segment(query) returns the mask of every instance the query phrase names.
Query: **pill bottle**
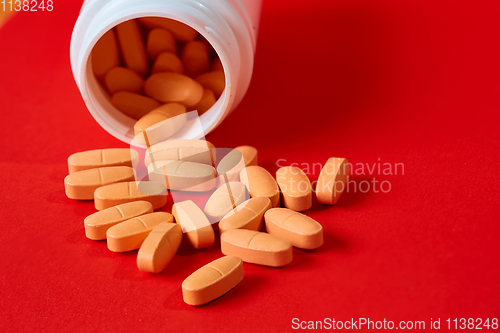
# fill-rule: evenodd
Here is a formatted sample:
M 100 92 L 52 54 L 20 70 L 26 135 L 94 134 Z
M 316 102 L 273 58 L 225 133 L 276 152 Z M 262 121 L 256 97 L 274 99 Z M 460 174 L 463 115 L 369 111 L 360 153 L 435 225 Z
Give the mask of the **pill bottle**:
M 216 128 L 240 102 L 248 89 L 253 69 L 257 32 L 261 13 L 262 0 L 85 0 L 73 30 L 70 49 L 70 58 L 73 75 L 80 92 L 88 109 L 96 121 L 109 133 L 123 142 L 129 143 L 133 140 L 135 120 L 118 111 L 111 103 L 93 73 L 90 54 L 96 42 L 108 31 L 122 22 L 142 17 L 161 17 L 177 20 L 195 29 L 213 46 L 221 61 L 225 75 L 225 90 L 215 104 L 206 112 L 200 116 L 201 127 L 195 126 L 191 129 L 183 130 L 182 138 L 189 139 L 201 138 Z

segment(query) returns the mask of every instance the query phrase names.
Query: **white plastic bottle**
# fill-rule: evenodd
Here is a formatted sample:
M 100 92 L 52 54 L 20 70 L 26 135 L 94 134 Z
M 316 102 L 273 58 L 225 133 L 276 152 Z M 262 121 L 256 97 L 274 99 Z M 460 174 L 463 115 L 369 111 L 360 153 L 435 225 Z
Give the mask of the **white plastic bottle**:
M 72 37 L 70 51 L 71 66 L 76 83 L 90 112 L 97 122 L 108 132 L 122 141 L 130 143 L 133 138 L 133 126 L 135 121 L 114 108 L 105 96 L 99 84 L 93 74 L 89 56 L 94 45 L 108 30 L 125 21 L 141 17 L 163 17 L 173 19 L 191 26 L 210 42 L 221 60 L 225 74 L 226 84 L 224 92 L 211 109 L 200 117 L 203 133 L 197 127 L 185 132 L 184 138 L 199 138 L 216 128 L 239 103 L 248 89 L 253 69 L 257 32 L 261 13 L 262 0 L 86 0 L 75 25 Z

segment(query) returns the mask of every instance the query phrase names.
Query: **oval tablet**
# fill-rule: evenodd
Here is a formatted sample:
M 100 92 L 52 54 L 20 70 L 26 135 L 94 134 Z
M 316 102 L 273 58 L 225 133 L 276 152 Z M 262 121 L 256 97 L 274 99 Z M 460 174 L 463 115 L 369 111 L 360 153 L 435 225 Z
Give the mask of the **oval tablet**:
M 174 134 L 184 126 L 187 119 L 186 114 L 186 108 L 184 105 L 177 103 L 168 103 L 150 112 L 138 120 L 134 125 L 135 141 L 143 145 L 152 145 L 165 140 Z
M 240 181 L 245 184 L 249 192 L 251 197 L 268 197 L 271 201 L 272 207 L 277 207 L 280 203 L 280 194 L 277 183 L 273 177 L 268 171 L 263 168 L 259 166 L 249 166 L 240 171 Z
M 203 88 L 212 90 L 217 98 L 219 98 L 223 92 L 225 88 L 225 76 L 223 71 L 215 71 L 206 73 L 196 76 L 195 81 L 202 85 Z
M 94 191 L 95 208 L 98 210 L 102 210 L 110 207 L 119 205 L 124 203 L 142 200 L 150 202 L 155 210 L 162 207 L 167 203 L 167 194 L 163 184 L 152 181 L 134 181 L 132 182 L 127 182 L 117 183 L 100 187 Z
M 166 185 L 166 189 L 184 191 L 202 192 L 209 191 L 215 188 L 217 184 L 216 173 L 214 168 L 210 165 L 199 163 L 180 161 L 159 161 L 148 165 L 148 171 L 149 179 Z
M 276 179 L 282 193 L 283 203 L 287 208 L 297 211 L 303 211 L 309 209 L 312 205 L 312 191 L 310 181 L 306 174 L 298 167 L 290 166 L 284 167 L 277 170 L 276 175 Z
M 176 253 L 180 245 L 182 238 L 182 229 L 177 223 L 159 223 L 148 235 L 140 247 L 137 257 L 137 265 L 139 270 L 144 272 L 157 273 L 161 272 L 170 262 Z
M 189 26 L 181 22 L 171 19 L 159 17 L 143 17 L 139 18 L 139 22 L 146 27 L 151 28 L 163 28 L 169 31 L 174 35 L 175 39 L 183 43 L 188 42 L 194 40 L 198 36 L 198 32 Z
M 138 26 L 135 20 L 130 20 L 116 25 L 116 30 L 121 52 L 122 57 L 126 67 L 134 71 L 140 75 L 147 75 L 149 71 L 149 65 L 142 36 Z
M 150 59 L 155 60 L 161 53 L 166 52 L 170 52 L 177 55 L 177 44 L 171 32 L 167 30 L 159 28 L 155 28 L 150 31 L 148 35 L 147 44 L 147 51 Z
M 315 249 L 319 247 L 323 244 L 323 228 L 317 221 L 303 214 L 284 208 L 274 208 L 267 211 L 264 216 L 265 220 L 266 229 L 269 234 L 285 239 L 289 240 L 293 246 L 304 249 Z
M 216 157 L 216 151 L 213 144 L 205 140 L 185 139 L 178 139 L 176 140 L 168 140 L 151 146 L 146 153 L 145 160 L 145 165 L 148 166 L 154 161 L 178 160 L 213 165 Z
M 204 210 L 204 212 L 211 224 L 217 223 L 228 213 L 247 199 L 247 193 L 245 185 L 240 182 L 229 182 L 220 186 L 210 197 L 206 203 Z
M 292 246 L 288 240 L 282 239 L 266 233 L 252 230 L 242 229 L 234 229 L 224 232 L 221 236 L 221 250 L 223 254 L 238 256 L 245 262 L 268 266 L 277 267 L 285 266 L 291 262 L 292 258 Z
M 245 168 L 245 164 L 242 153 L 238 150 L 233 149 L 223 157 L 220 161 L 217 166 L 217 174 L 219 175 L 219 179 L 221 184 L 227 181 L 239 181 L 239 174 L 242 169 Z
M 258 165 L 258 153 L 257 149 L 251 146 L 240 146 L 235 148 L 235 150 L 237 150 L 241 152 L 246 166 Z
M 92 67 L 94 74 L 99 80 L 103 79 L 106 74 L 110 70 L 115 67 L 119 66 L 120 62 L 120 58 L 118 48 L 118 46 L 113 28 L 104 34 L 96 43 L 92 50 L 91 57 L 92 63 Z
M 200 41 L 193 41 L 186 44 L 183 49 L 181 59 L 187 76 L 194 77 L 204 73 L 208 72 L 210 65 L 208 50 L 204 43 Z
M 216 99 L 214 94 L 211 90 L 207 89 L 204 89 L 202 97 L 200 101 L 194 106 L 189 108 L 189 111 L 194 111 L 194 110 L 198 111 L 198 115 L 200 116 L 210 109 L 216 102 Z
M 211 71 L 223 71 L 223 66 L 221 61 L 219 57 L 216 57 L 212 60 L 211 65 Z
M 190 305 L 199 305 L 204 304 L 221 296 L 229 291 L 237 285 L 244 278 L 244 273 L 242 261 L 240 258 L 232 256 L 225 256 L 214 261 L 200 268 L 185 279 L 182 284 L 182 289 L 184 302 Z
M 218 227 L 221 234 L 229 230 L 236 229 L 245 229 L 258 231 L 262 229 L 264 225 L 264 213 L 271 208 L 271 201 L 265 197 L 254 197 L 242 203 L 225 215 L 219 223 Z
M 328 159 L 328 160 L 323 167 L 318 179 L 316 187 L 316 196 L 319 203 L 333 205 L 337 203 L 348 184 L 348 179 L 350 172 L 350 165 L 346 158 L 335 158 L 333 157 Z
M 175 203 L 172 207 L 172 213 L 174 216 L 176 221 L 182 228 L 183 233 L 185 233 L 188 240 L 193 247 L 193 248 L 198 249 L 210 246 L 214 244 L 214 240 L 215 238 L 213 229 L 207 218 L 198 206 L 192 200 L 188 200 L 179 203 Z
M 181 74 L 170 72 L 164 72 L 162 73 L 153 74 L 146 80 L 144 89 L 146 94 L 147 95 L 155 99 L 166 103 L 171 102 L 176 102 L 181 103 L 188 107 L 191 107 L 195 105 L 201 100 L 203 93 L 203 87 L 197 82 L 187 76 Z
M 106 231 L 111 227 L 117 224 L 138 216 L 153 212 L 153 207 L 151 203 L 146 201 L 137 201 L 133 202 L 127 203 L 105 209 L 92 214 L 85 218 L 84 223 L 86 237 L 93 240 L 99 240 L 106 239 Z
M 68 166 L 69 174 L 84 170 L 104 167 L 119 166 L 124 166 L 133 167 L 133 164 L 138 161 L 138 152 L 132 149 L 126 148 L 111 148 L 109 149 L 105 149 L 91 150 L 75 153 L 68 157 Z
M 115 167 L 107 167 L 84 170 L 73 173 L 65 177 L 64 181 L 65 187 L 65 192 L 68 197 L 72 199 L 83 200 L 94 200 L 94 191 L 99 187 L 110 184 L 121 182 L 126 182 L 135 180 L 134 169 L 126 166 L 117 166 Z
M 173 218 L 171 214 L 164 212 L 154 212 L 130 219 L 115 225 L 108 229 L 106 233 L 108 249 L 114 252 L 124 252 L 138 249 L 149 234 L 155 227 L 161 223 L 173 223 Z
M 137 94 L 129 92 L 124 91 L 120 91 L 113 95 L 110 101 L 113 106 L 120 111 L 130 117 L 134 119 L 139 119 L 146 114 L 151 111 L 161 106 L 159 102 L 151 98 Z
M 164 52 L 159 55 L 154 64 L 151 71 L 154 75 L 154 73 L 170 72 L 176 73 L 183 74 L 184 70 L 183 69 L 183 65 L 181 61 L 175 54 L 168 52 Z
M 139 75 L 135 72 L 127 68 L 117 67 L 112 69 L 106 74 L 105 79 L 106 86 L 111 94 L 121 91 L 125 91 L 138 94 L 142 92 L 144 84 L 144 79 Z

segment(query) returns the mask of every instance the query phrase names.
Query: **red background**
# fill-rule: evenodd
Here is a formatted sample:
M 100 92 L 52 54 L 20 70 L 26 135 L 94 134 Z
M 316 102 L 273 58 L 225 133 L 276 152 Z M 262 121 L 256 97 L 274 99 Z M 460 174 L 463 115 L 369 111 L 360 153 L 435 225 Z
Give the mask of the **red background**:
M 157 276 L 137 271 L 135 253 L 117 254 L 108 251 L 105 242 L 93 242 L 84 237 L 83 218 L 94 211 L 93 202 L 75 202 L 64 196 L 63 179 L 67 172 L 66 157 L 77 151 L 109 147 L 127 147 L 102 130 L 87 111 L 72 78 L 69 62 L 69 41 L 81 1 L 57 1 L 53 13 L 17 13 L 0 31 L 0 108 L 3 120 L 0 159 L 1 209 L 0 255 L 1 259 L 0 314 L 2 330 L 66 331 L 93 330 L 114 331 L 183 330 L 255 331 L 292 330 L 292 319 L 319 320 L 328 317 L 340 320 L 362 317 L 378 320 L 426 320 L 454 318 L 498 318 L 500 309 L 498 248 L 500 212 L 498 200 L 500 51 L 498 14 L 500 9 L 499 1 L 458 2 L 454 1 L 271 1 L 264 2 L 253 79 L 244 101 L 224 123 L 206 138 L 219 147 L 231 147 L 246 144 L 258 147 L 261 165 L 275 173 L 277 159 L 286 159 L 288 163 L 323 163 L 331 156 L 347 157 L 351 163 L 404 163 L 404 175 L 353 175 L 353 180 L 387 180 L 392 184 L 390 193 L 346 193 L 335 207 L 318 205 L 306 213 L 324 225 L 326 244 L 315 252 L 294 249 L 294 260 L 287 268 L 275 269 L 245 264 L 245 279 L 227 295 L 202 307 L 194 308 L 183 303 L 180 282 L 196 269 L 222 255 L 217 245 L 197 252 L 183 246 L 168 268 Z M 317 179 L 318 169 L 310 178 Z

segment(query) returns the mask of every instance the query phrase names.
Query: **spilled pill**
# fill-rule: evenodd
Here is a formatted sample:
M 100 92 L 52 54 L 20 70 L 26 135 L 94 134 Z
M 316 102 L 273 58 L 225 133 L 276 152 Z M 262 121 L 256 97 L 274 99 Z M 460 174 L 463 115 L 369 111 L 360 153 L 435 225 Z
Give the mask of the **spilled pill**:
M 237 206 L 247 199 L 247 193 L 245 185 L 240 182 L 227 182 L 229 183 L 222 184 L 209 198 L 205 205 L 204 212 L 211 224 L 213 225 L 218 222 L 227 214 Z
M 186 44 L 183 49 L 181 57 L 185 72 L 187 76 L 194 77 L 200 75 L 204 73 L 208 72 L 210 65 L 208 50 L 204 43 L 199 41 L 193 41 Z
M 316 196 L 319 203 L 333 205 L 337 203 L 347 186 L 348 179 L 350 172 L 350 166 L 346 158 L 336 158 L 332 157 L 327 160 L 320 173 L 316 187 Z
M 111 104 L 123 113 L 135 119 L 139 119 L 151 111 L 161 106 L 159 102 L 151 98 L 141 95 L 129 92 L 122 91 L 114 94 L 111 99 Z
M 310 181 L 306 174 L 298 167 L 290 166 L 286 166 L 277 170 L 276 175 L 276 180 L 282 193 L 282 203 L 288 208 L 297 211 L 303 211 L 309 209 L 312 205 L 312 191 Z
M 238 256 L 245 262 L 268 266 L 277 267 L 285 266 L 291 262 L 293 256 L 292 251 L 292 247 L 289 241 L 266 233 L 252 230 L 242 229 L 234 229 L 224 232 L 221 236 L 221 250 L 223 254 Z
M 190 305 L 199 305 L 207 303 L 225 294 L 233 288 L 243 279 L 244 275 L 242 260 L 235 256 L 225 256 L 211 262 L 197 270 L 185 279 L 182 284 L 183 301 Z
M 289 240 L 293 246 L 304 249 L 315 249 L 319 247 L 323 244 L 323 228 L 317 221 L 307 216 L 289 209 L 283 208 L 272 208 L 266 212 L 264 216 L 266 229 L 269 234 L 285 239 Z
M 138 154 L 135 150 L 127 148 L 111 148 L 109 149 L 101 149 L 85 151 L 72 154 L 68 158 L 68 166 L 69 174 L 84 170 L 104 167 L 119 166 L 124 166 L 133 167 L 133 164 L 138 161 Z
M 178 223 L 182 228 L 183 233 L 185 233 L 188 240 L 193 248 L 198 249 L 213 245 L 215 237 L 213 228 L 202 210 L 191 200 L 173 204 L 172 209 L 172 214 L 174 215 L 176 223 Z
M 155 28 L 150 31 L 148 35 L 147 42 L 147 51 L 150 59 L 155 60 L 161 53 L 166 52 L 177 54 L 177 44 L 171 32 L 167 30 L 160 28 Z
M 111 167 L 105 167 L 78 171 L 66 176 L 64 180 L 65 192 L 68 198 L 79 200 L 94 200 L 94 191 L 99 187 L 110 184 L 121 182 L 126 182 L 135 180 L 134 169 L 127 166 L 115 166 Z
M 215 169 L 211 165 L 200 163 L 181 161 L 159 161 L 148 165 L 148 171 L 149 179 L 166 185 L 168 189 L 173 190 L 199 192 L 203 192 L 212 190 L 217 186 L 217 182 Z
M 153 74 L 146 80 L 145 87 L 145 94 L 159 101 L 166 102 L 178 102 L 183 104 L 188 107 L 194 106 L 201 100 L 203 93 L 203 87 L 197 82 L 187 76 L 177 73 L 166 72 L 162 73 Z
M 195 78 L 195 81 L 199 83 L 203 88 L 212 90 L 217 98 L 220 97 L 225 87 L 225 76 L 223 71 L 211 71 L 213 72 L 208 72 L 200 75 Z
M 162 207 L 167 203 L 167 196 L 164 184 L 151 181 L 134 181 L 132 182 L 127 182 L 117 183 L 100 187 L 94 191 L 94 196 L 95 208 L 98 210 L 102 210 L 114 206 L 129 202 L 142 200 L 150 202 L 155 210 Z
M 120 91 L 124 91 L 138 94 L 142 92 L 144 84 L 144 79 L 139 75 L 135 72 L 127 68 L 121 67 L 115 67 L 108 72 L 105 77 L 105 82 L 109 92 L 113 94 Z
M 200 101 L 195 105 L 189 108 L 189 111 L 194 111 L 194 110 L 198 111 L 198 115 L 200 116 L 210 109 L 216 102 L 216 99 L 214 94 L 211 90 L 207 89 L 205 89 L 204 88 L 202 97 Z
M 185 24 L 181 22 L 174 20 L 166 18 L 156 17 L 143 17 L 139 18 L 139 22 L 146 27 L 151 28 L 163 28 L 169 31 L 174 35 L 175 39 L 183 43 L 193 41 L 198 35 L 197 31 Z
M 116 40 L 115 33 L 113 29 L 111 29 L 104 34 L 96 43 L 92 50 L 91 57 L 92 65 L 92 69 L 95 76 L 99 79 L 103 79 L 106 74 L 113 68 L 119 66 L 120 62 L 120 58 L 118 49 L 118 45 Z
M 254 197 L 242 203 L 225 215 L 220 221 L 218 225 L 221 234 L 229 230 L 236 229 L 261 230 L 264 226 L 264 213 L 271 208 L 271 202 L 268 198 L 262 197 Z
M 240 171 L 240 181 L 245 184 L 249 192 L 251 197 L 268 197 L 271 201 L 272 207 L 277 207 L 280 203 L 280 194 L 277 183 L 270 173 L 265 169 L 259 166 L 249 166 Z
M 214 145 L 208 141 L 191 139 L 177 139 L 175 140 L 169 140 L 152 145 L 148 150 L 145 157 L 145 165 L 148 166 L 154 161 L 177 160 L 213 165 L 216 157 L 216 151 Z
M 165 140 L 170 137 L 182 128 L 185 124 L 187 119 L 186 114 L 186 108 L 184 105 L 177 103 L 167 103 L 155 109 L 139 119 L 134 125 L 135 139 L 139 144 L 146 145 L 152 145 Z
M 257 149 L 251 146 L 240 146 L 235 148 L 235 150 L 237 150 L 241 152 L 246 166 L 258 165 L 258 153 Z
M 142 36 L 139 28 L 135 20 L 129 20 L 116 26 L 116 30 L 122 56 L 125 66 L 140 75 L 147 75 L 149 72 L 149 65 Z
M 182 238 L 182 229 L 178 224 L 162 222 L 155 227 L 149 234 L 143 242 L 139 249 L 137 256 L 137 265 L 139 270 L 144 272 L 157 273 L 161 272 L 170 262 L 179 248 Z
M 168 52 L 164 52 L 159 55 L 154 63 L 152 67 L 151 73 L 172 72 L 182 74 L 184 73 L 183 65 L 181 61 L 175 54 Z
M 102 210 L 87 216 L 84 221 L 84 225 L 86 237 L 93 240 L 99 240 L 106 239 L 106 231 L 111 227 L 117 224 L 135 217 L 153 212 L 153 207 L 151 203 L 146 201 L 136 201 L 119 205 Z
M 217 166 L 217 174 L 219 175 L 219 179 L 220 183 L 224 183 L 227 181 L 239 181 L 239 174 L 242 169 L 245 168 L 245 164 L 242 153 L 238 150 L 233 149 L 227 153 L 220 161 Z
M 171 214 L 164 212 L 154 212 L 130 219 L 115 225 L 108 229 L 106 233 L 108 249 L 114 252 L 124 252 L 138 249 L 149 234 L 155 227 L 161 223 L 173 223 L 173 218 Z

